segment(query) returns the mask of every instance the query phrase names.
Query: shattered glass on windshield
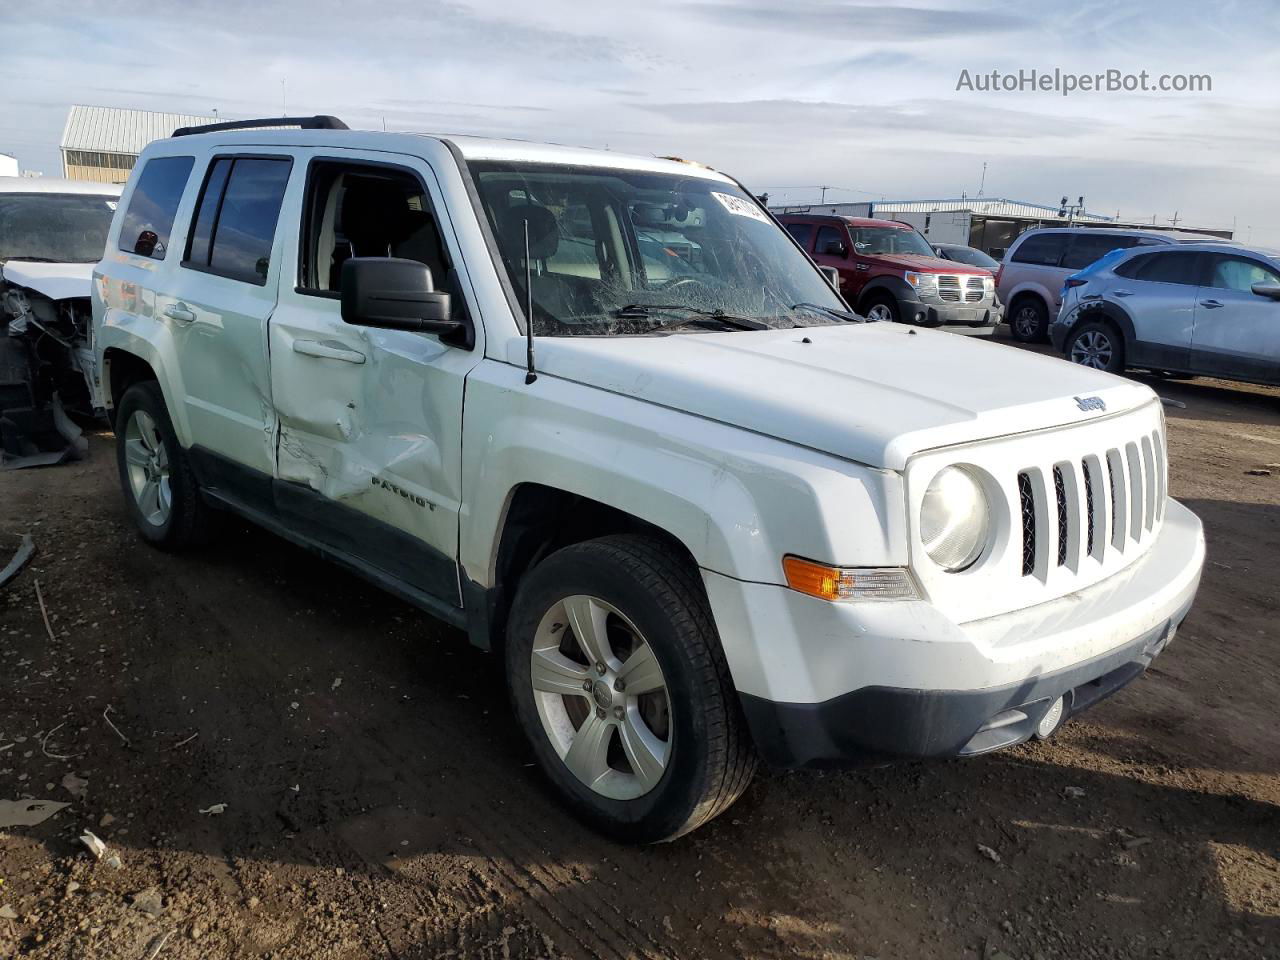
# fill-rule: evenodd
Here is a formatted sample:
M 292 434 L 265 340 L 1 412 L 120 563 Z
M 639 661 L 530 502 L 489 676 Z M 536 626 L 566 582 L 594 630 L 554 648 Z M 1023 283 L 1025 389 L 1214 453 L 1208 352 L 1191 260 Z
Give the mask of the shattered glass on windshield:
M 855 319 L 815 267 L 753 200 L 732 183 L 706 178 L 608 168 L 472 161 L 469 165 L 512 286 L 522 305 L 532 301 L 533 333 L 543 336 L 646 334 L 679 329 L 742 330 L 831 324 Z

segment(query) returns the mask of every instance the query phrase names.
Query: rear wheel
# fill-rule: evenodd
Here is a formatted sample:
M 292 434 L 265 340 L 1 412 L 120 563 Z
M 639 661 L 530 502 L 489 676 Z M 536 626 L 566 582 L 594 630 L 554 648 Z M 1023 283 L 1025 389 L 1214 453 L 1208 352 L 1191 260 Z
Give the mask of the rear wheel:
M 1043 301 L 1033 296 L 1025 296 L 1014 302 L 1009 318 L 1009 322 L 1013 338 L 1019 342 L 1030 343 L 1045 342 L 1048 338 L 1048 310 Z
M 178 549 L 201 543 L 207 538 L 209 509 L 200 496 L 198 485 L 185 454 L 177 440 L 158 384 L 152 380 L 133 384 L 126 392 L 117 407 L 116 426 L 118 470 L 127 508 L 142 536 L 154 545 L 168 549 Z
M 751 779 L 756 762 L 708 605 L 695 572 L 661 541 L 624 534 L 562 548 L 529 572 L 521 583 L 512 608 L 505 651 L 507 678 L 514 709 L 540 765 L 556 789 L 581 818 L 605 833 L 630 843 L 673 840 L 719 814 L 737 799 Z
M 1098 321 L 1090 321 L 1079 326 L 1068 338 L 1065 351 L 1068 359 L 1075 363 L 1112 373 L 1121 373 L 1124 369 L 1124 340 L 1110 324 Z

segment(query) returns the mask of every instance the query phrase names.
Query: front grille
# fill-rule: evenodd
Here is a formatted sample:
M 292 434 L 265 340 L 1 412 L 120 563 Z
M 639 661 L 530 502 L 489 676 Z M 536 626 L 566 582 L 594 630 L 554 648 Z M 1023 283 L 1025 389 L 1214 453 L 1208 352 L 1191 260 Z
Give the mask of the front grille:
M 1146 543 L 1162 517 L 1167 484 L 1163 439 L 1157 430 L 1101 453 L 1053 465 L 1051 469 L 1028 468 L 1017 474 L 1023 540 L 1022 575 L 1046 577 L 1050 563 L 1079 573 L 1085 557 L 1101 561 L 1109 549 L 1123 553 L 1132 545 Z M 1103 502 L 1094 482 L 1104 463 L 1107 475 L 1107 506 Z M 1037 538 L 1037 527 L 1045 534 L 1055 533 L 1053 546 Z M 1053 514 L 1039 521 L 1038 510 L 1049 509 L 1052 503 Z M 1109 526 L 1102 523 L 1102 517 L 1109 517 Z
M 961 301 L 961 287 L 959 275 L 939 275 L 937 281 L 939 296 L 943 301 L 957 302 Z
M 1030 475 L 1025 472 L 1018 474 L 1018 486 L 1020 501 L 1023 539 L 1022 572 L 1023 576 L 1029 576 L 1034 572 L 1036 555 L 1035 514 L 1034 494 Z
M 978 302 L 982 300 L 984 295 L 984 282 L 982 277 L 978 276 L 970 276 L 966 279 L 965 296 L 966 302 Z

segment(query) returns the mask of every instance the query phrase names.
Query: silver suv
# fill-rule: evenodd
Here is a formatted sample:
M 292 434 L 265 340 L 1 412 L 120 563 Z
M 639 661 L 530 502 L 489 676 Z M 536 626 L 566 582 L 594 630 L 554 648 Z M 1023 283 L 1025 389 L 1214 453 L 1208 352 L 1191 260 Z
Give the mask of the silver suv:
M 1007 317 L 1014 339 L 1023 342 L 1043 342 L 1047 340 L 1049 324 L 1060 312 L 1062 283 L 1070 275 L 1088 266 L 1110 251 L 1144 245 L 1215 241 L 1214 237 L 1169 231 L 1120 230 L 1115 228 L 1078 227 L 1029 230 L 1018 237 L 1008 251 L 996 277 L 998 298 L 1007 306 Z
M 1220 244 L 1196 244 L 1175 249 L 1115 251 L 1066 281 L 1060 315 L 1050 328 L 1052 343 L 1074 362 L 1115 373 L 1132 366 L 1176 373 L 1200 374 L 1257 383 L 1280 384 L 1280 253 Z

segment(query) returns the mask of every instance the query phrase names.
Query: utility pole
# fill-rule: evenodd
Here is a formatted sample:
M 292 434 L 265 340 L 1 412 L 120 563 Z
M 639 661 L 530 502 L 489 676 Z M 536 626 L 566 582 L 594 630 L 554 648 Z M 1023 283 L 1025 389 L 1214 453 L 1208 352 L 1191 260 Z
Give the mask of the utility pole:
M 1069 202 L 1068 196 L 1064 195 L 1061 200 L 1060 208 L 1058 213 L 1059 218 L 1068 218 L 1068 226 L 1073 226 L 1075 217 L 1083 213 L 1085 209 L 1085 197 L 1079 196 L 1077 202 L 1073 204 Z
M 831 187 L 826 185 L 819 186 L 820 192 L 821 190 L 820 204 L 825 204 L 825 194 Z
M 1169 221 L 1175 228 L 1182 218 L 1179 217 L 1177 209 L 1175 210 L 1175 214 Z
M 983 196 L 985 184 L 985 177 L 988 163 L 984 161 L 982 167 L 982 172 L 979 189 L 977 194 L 978 198 Z

